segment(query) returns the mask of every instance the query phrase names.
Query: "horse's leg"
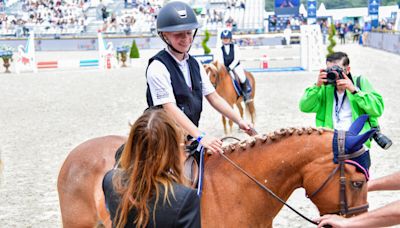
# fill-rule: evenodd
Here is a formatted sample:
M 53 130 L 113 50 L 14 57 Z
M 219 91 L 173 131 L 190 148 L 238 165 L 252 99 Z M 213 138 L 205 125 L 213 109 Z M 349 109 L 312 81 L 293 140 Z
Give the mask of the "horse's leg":
M 233 125 L 233 121 L 231 120 L 229 120 L 229 124 L 230 134 L 232 131 Z
M 226 136 L 228 134 L 226 124 L 226 119 L 222 114 L 222 121 L 224 128 L 224 132 Z
M 236 103 L 236 105 L 239 111 L 241 117 L 243 118 L 244 112 L 243 108 L 241 104 L 241 99 L 238 99 Z
M 111 227 L 111 222 L 105 208 L 104 201 L 104 197 L 102 189 L 102 180 L 106 172 L 111 169 L 115 162 L 114 155 L 119 146 L 127 140 L 123 137 L 115 136 L 109 136 L 91 140 L 84 143 L 75 148 L 69 155 L 65 161 L 60 171 L 57 185 L 60 203 L 60 207 L 62 216 L 63 227 L 67 228 L 72 227 Z
M 246 103 L 246 110 L 247 114 L 249 114 L 251 119 L 251 123 L 254 125 L 255 124 L 256 112 L 254 102 L 255 93 L 256 89 L 256 83 L 253 75 L 249 72 L 245 72 L 246 76 L 250 83 L 252 88 L 252 91 L 250 95 L 251 101 L 251 102 Z

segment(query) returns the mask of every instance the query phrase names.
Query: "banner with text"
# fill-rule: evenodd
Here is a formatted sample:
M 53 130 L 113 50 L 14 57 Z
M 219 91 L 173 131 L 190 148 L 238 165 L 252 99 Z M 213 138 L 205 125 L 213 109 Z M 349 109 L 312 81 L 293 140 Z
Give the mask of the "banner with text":
M 299 13 L 300 0 L 275 0 L 275 15 L 298 15 Z
M 375 28 L 379 26 L 379 12 L 380 0 L 369 0 L 368 11 L 368 15 L 370 16 L 371 20 L 371 25 L 374 29 Z

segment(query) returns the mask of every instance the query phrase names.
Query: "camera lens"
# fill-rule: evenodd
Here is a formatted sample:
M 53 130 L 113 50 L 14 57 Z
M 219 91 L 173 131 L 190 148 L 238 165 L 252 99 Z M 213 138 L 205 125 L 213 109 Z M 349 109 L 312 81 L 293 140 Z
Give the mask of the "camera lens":
M 376 132 L 373 137 L 374 139 L 380 147 L 386 150 L 392 145 L 392 141 L 386 136 L 383 134 L 379 132 Z
M 333 71 L 331 71 L 327 73 L 327 79 L 331 81 L 335 81 L 337 77 L 337 72 Z

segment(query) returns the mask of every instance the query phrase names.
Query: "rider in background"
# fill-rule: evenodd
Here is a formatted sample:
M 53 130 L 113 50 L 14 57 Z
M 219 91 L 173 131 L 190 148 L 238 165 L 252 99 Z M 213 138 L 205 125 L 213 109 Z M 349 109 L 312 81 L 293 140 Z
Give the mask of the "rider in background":
M 223 62 L 228 72 L 234 78 L 236 74 L 239 79 L 244 101 L 245 103 L 250 101 L 250 93 L 246 90 L 248 90 L 247 86 L 247 79 L 243 68 L 240 62 L 240 54 L 239 49 L 232 41 L 232 32 L 229 30 L 223 30 L 220 36 L 222 41 L 222 45 L 220 49 L 217 48 L 216 58 L 221 62 Z
M 344 227 L 348 228 L 357 227 L 383 227 L 392 226 L 400 224 L 400 200 L 399 200 L 377 209 L 354 217 L 346 218 L 341 217 L 336 215 L 325 215 L 316 220 L 319 222 L 318 228 L 323 227 L 330 224 L 333 228 L 340 228 Z M 396 173 L 373 180 L 369 181 L 368 186 L 368 191 L 389 190 L 400 190 L 400 172 L 396 172 Z
M 149 109 L 132 125 L 130 133 L 120 160 L 120 166 L 107 172 L 103 180 L 103 189 L 107 208 L 111 217 L 113 227 L 186 227 L 201 227 L 200 216 L 200 201 L 195 191 L 184 184 L 183 163 L 185 156 L 183 148 L 183 132 L 163 109 Z
M 147 102 L 149 106 L 162 106 L 169 115 L 173 116 L 176 122 L 191 136 L 211 152 L 222 152 L 222 141 L 199 130 L 198 126 L 202 109 L 203 95 L 212 107 L 237 124 L 243 130 L 251 135 L 251 126 L 245 121 L 230 107 L 226 101 L 217 94 L 208 77 L 201 63 L 188 54 L 197 31 L 200 26 L 194 12 L 188 4 L 176 1 L 166 4 L 159 12 L 157 18 L 157 31 L 161 39 L 166 43 L 167 47 L 151 58 L 150 58 L 146 73 L 147 81 Z

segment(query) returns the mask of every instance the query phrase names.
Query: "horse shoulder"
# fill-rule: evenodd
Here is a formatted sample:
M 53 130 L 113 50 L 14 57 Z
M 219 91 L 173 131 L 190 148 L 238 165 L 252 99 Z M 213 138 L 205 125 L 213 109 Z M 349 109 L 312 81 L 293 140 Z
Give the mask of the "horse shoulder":
M 115 162 L 114 156 L 117 149 L 126 141 L 126 137 L 120 136 L 106 136 L 97 138 L 91 139 L 79 145 L 70 152 L 65 161 L 59 173 L 57 186 L 58 190 L 63 223 L 64 227 L 79 227 L 96 224 L 103 215 L 99 215 L 98 211 L 105 205 L 101 205 L 104 198 L 101 185 L 104 174 L 111 169 Z

